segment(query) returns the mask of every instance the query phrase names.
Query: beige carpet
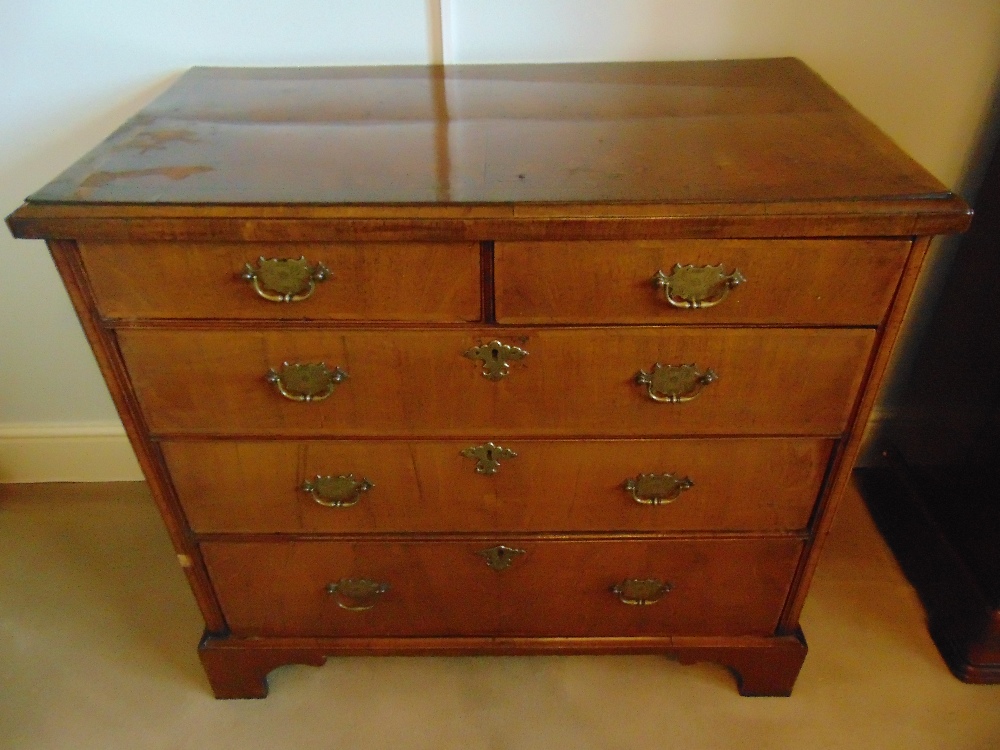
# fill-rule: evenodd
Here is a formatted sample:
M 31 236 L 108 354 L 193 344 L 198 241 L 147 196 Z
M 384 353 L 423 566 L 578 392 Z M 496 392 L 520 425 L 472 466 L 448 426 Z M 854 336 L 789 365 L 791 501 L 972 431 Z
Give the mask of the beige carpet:
M 1000 747 L 1000 686 L 967 686 L 951 677 L 925 632 L 922 610 L 854 494 L 848 499 L 821 564 L 801 621 L 811 649 L 791 699 L 740 698 L 727 671 L 709 664 L 684 667 L 661 657 L 332 658 L 324 668 L 286 667 L 271 674 L 271 696 L 265 701 L 214 701 L 194 650 L 201 631 L 199 616 L 143 484 L 0 486 L 0 748 L 116 749 L 391 748 L 482 750 L 676 748 L 801 748 L 996 750 Z

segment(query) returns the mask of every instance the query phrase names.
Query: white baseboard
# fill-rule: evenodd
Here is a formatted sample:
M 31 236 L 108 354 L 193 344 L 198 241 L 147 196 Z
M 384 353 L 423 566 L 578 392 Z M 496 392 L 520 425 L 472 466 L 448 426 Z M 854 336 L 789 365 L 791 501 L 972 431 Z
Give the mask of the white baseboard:
M 0 483 L 136 481 L 144 478 L 122 427 L 118 422 L 88 422 L 84 423 L 45 423 L 0 425 Z

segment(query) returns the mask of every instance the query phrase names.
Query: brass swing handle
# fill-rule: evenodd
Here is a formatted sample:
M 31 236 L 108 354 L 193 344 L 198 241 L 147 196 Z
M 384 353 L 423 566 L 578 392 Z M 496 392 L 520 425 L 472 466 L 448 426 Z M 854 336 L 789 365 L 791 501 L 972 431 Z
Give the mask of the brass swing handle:
M 388 582 L 380 582 L 369 579 L 342 578 L 338 581 L 327 585 L 325 589 L 327 594 L 334 596 L 337 606 L 345 610 L 358 612 L 372 609 L 378 602 L 379 598 L 392 588 Z
M 326 507 L 343 508 L 348 508 L 357 504 L 362 494 L 374 488 L 373 484 L 367 479 L 356 480 L 353 474 L 336 476 L 317 476 L 311 480 L 307 480 L 301 485 L 301 490 L 310 494 L 315 502 Z
M 671 584 L 654 579 L 626 579 L 611 588 L 611 592 L 615 594 L 623 604 L 634 606 L 652 605 L 658 602 L 673 588 Z
M 268 259 L 260 256 L 256 268 L 247 263 L 239 277 L 249 282 L 258 296 L 268 301 L 284 303 L 304 301 L 313 295 L 318 282 L 324 281 L 331 276 L 330 271 L 320 262 L 310 265 L 303 256 L 297 259 L 291 258 L 274 258 Z
M 292 363 L 286 362 L 278 369 L 271 368 L 265 377 L 266 381 L 274 385 L 280 394 L 286 398 L 299 402 L 309 402 L 320 401 L 330 396 L 337 385 L 347 379 L 347 373 L 336 367 L 331 371 L 324 363 Z
M 729 292 L 747 280 L 738 268 L 727 274 L 722 264 L 715 266 L 708 265 L 700 266 L 675 264 L 668 275 L 659 269 L 653 278 L 653 286 L 664 291 L 665 298 L 672 307 L 683 309 L 702 309 L 712 307 L 720 303 L 731 293 Z
M 718 376 L 711 368 L 701 372 L 695 364 L 675 365 L 662 365 L 657 362 L 649 373 L 641 369 L 635 376 L 635 382 L 639 385 L 645 385 L 650 399 L 663 403 L 684 403 L 695 399 L 704 387 L 718 380 Z
M 641 474 L 637 477 L 628 479 L 624 482 L 623 489 L 629 493 L 635 502 L 645 505 L 662 505 L 671 503 L 679 497 L 681 493 L 693 487 L 693 482 L 689 477 L 680 478 L 669 473 L 662 474 Z

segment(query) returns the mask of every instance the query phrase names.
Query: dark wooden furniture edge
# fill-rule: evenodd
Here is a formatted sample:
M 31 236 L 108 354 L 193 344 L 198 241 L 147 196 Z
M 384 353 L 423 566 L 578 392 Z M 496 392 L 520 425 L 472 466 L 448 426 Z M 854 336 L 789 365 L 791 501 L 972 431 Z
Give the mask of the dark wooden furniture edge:
M 270 201 L 274 193 L 208 192 L 203 203 L 196 203 L 198 193 L 96 193 L 111 197 L 104 202 L 86 200 L 94 192 L 44 191 L 6 218 L 13 235 L 23 239 L 46 239 L 103 371 L 208 626 L 199 653 L 215 694 L 221 698 L 265 697 L 269 671 L 286 664 L 323 664 L 328 656 L 360 654 L 665 654 L 685 663 L 708 661 L 724 664 L 736 674 L 742 695 L 789 695 L 808 650 L 797 621 L 821 550 L 860 447 L 862 434 L 932 235 L 965 230 L 970 220 L 969 207 L 906 157 L 887 160 L 900 168 L 897 181 L 880 178 L 894 169 L 862 170 L 868 188 L 855 192 L 850 181 L 835 181 L 798 193 L 785 187 L 767 191 L 630 191 L 633 202 L 604 198 L 619 192 L 555 192 L 578 197 L 567 201 L 513 201 L 517 193 L 462 192 L 484 202 L 453 203 L 447 190 L 437 193 L 440 204 L 392 202 L 391 196 L 424 194 L 383 192 L 361 203 L 327 202 L 334 193 L 311 192 L 300 202 Z M 838 444 L 809 526 L 812 535 L 801 555 L 776 628 L 770 635 L 534 638 L 518 637 L 245 638 L 231 635 L 200 557 L 199 538 L 189 530 L 166 469 L 157 434 L 150 435 L 125 370 L 116 328 L 165 325 L 100 319 L 76 243 L 235 242 L 239 243 L 473 241 L 480 243 L 483 289 L 481 318 L 488 326 L 496 322 L 491 303 L 493 242 L 512 240 L 556 241 L 768 238 L 877 237 L 914 241 L 892 307 L 878 325 L 874 352 L 865 363 L 864 382 Z M 890 141 L 830 91 L 819 99 L 846 114 L 853 133 L 871 141 L 872 153 L 893 149 Z M 199 328 L 214 322 L 173 323 L 167 326 Z M 795 61 L 803 79 L 819 79 Z M 130 202 L 145 194 L 145 203 L 113 202 L 115 194 Z M 435 174 L 439 186 L 446 171 L 439 160 Z M 237 202 L 255 194 L 267 203 Z M 197 175 L 214 171 L 202 165 L 192 168 Z M 122 174 L 144 176 L 143 169 Z M 672 197 L 649 203 L 659 194 Z M 246 320 L 234 327 L 257 325 Z M 725 202 L 726 194 L 741 202 Z
M 961 681 L 970 684 L 1000 684 L 1000 664 L 974 664 L 967 660 L 960 646 L 952 639 L 951 634 L 938 627 L 932 625 L 930 629 L 931 637 L 951 672 Z
M 854 473 L 863 497 L 877 526 L 896 557 L 905 575 L 917 591 L 926 611 L 930 635 L 950 671 L 961 681 L 979 684 L 1000 684 L 1000 663 L 993 661 L 972 662 L 969 658 L 970 646 L 999 625 L 990 616 L 991 607 L 960 555 L 951 545 L 922 498 L 922 491 L 902 454 L 892 448 L 885 453 L 885 466 L 856 469 Z
M 890 361 L 911 300 L 911 295 L 928 252 L 931 240 L 928 236 L 915 239 L 886 317 L 880 328 L 867 373 L 848 424 L 850 428 L 843 441 L 835 450 L 828 476 L 817 504 L 816 515 L 820 520 L 802 558 L 803 562 L 793 584 L 793 596 L 788 603 L 779 625 L 779 632 L 787 632 L 797 626 L 807 593 L 841 501 L 851 478 L 851 471 L 861 450 L 864 432 Z
M 268 692 L 267 674 L 281 666 L 295 664 L 322 666 L 330 656 L 377 655 L 506 655 L 663 654 L 685 664 L 708 661 L 726 666 L 735 675 L 742 696 L 781 697 L 790 695 L 809 648 L 800 629 L 788 635 L 769 637 L 682 637 L 530 638 L 505 637 L 491 638 L 452 637 L 430 638 L 253 638 L 217 637 L 207 633 L 199 645 L 199 655 L 217 699 L 264 698 Z
M 64 284 L 84 332 L 92 349 L 131 444 L 173 545 L 180 565 L 189 581 L 198 605 L 208 627 L 216 632 L 225 632 L 226 624 L 201 560 L 198 544 L 182 523 L 183 513 L 169 488 L 170 484 L 160 453 L 145 436 L 148 432 L 130 385 L 125 366 L 112 333 L 99 325 L 99 316 L 74 242 L 56 240 L 48 242 L 51 256 Z
M 6 218 L 13 236 L 24 239 L 53 239 L 143 241 L 431 241 L 638 239 L 827 236 L 914 236 L 965 231 L 971 219 L 971 211 L 958 196 L 935 199 L 904 199 L 879 202 L 850 202 L 766 204 L 676 204 L 668 207 L 633 204 L 586 205 L 538 204 L 517 207 L 503 204 L 427 206 L 292 206 L 272 205 L 150 206 L 26 203 Z

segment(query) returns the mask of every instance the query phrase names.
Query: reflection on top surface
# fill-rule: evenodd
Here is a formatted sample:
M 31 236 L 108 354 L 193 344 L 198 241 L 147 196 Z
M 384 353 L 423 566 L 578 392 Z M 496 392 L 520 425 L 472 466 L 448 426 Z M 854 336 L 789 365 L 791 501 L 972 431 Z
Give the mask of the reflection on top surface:
M 55 181 L 29 199 L 35 201 L 161 203 L 302 203 L 721 202 L 887 198 L 944 194 L 944 188 L 885 139 L 800 62 L 784 60 L 712 62 L 503 66 L 248 69 L 196 68 Z

